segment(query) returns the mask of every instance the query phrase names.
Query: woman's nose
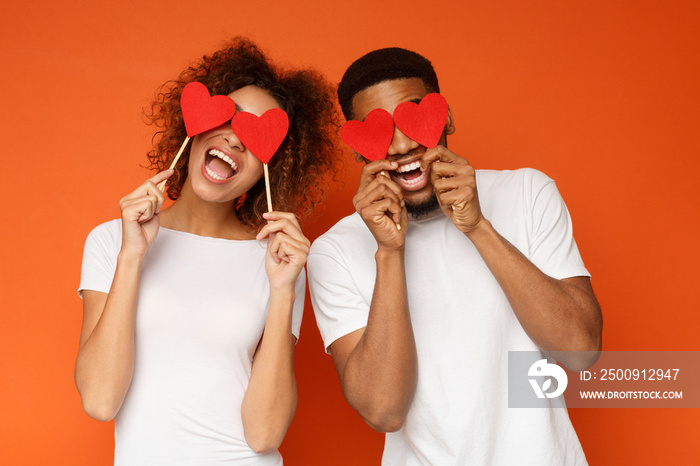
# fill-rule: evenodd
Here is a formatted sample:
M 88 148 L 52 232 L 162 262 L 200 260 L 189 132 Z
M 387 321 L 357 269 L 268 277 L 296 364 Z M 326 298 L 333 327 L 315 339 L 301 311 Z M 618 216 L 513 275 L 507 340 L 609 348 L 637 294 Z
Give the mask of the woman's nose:
M 243 151 L 245 150 L 245 146 L 235 133 L 231 130 L 226 132 L 223 136 L 229 147 L 229 148 L 236 149 Z

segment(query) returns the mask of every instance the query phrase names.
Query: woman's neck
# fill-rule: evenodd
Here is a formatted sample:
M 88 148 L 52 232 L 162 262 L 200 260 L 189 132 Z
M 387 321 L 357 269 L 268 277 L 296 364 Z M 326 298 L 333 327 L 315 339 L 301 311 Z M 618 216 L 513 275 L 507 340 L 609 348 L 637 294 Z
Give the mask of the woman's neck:
M 255 229 L 243 225 L 238 218 L 234 206 L 234 201 L 222 203 L 204 201 L 184 188 L 179 198 L 169 207 L 161 212 L 161 227 L 185 232 L 201 236 L 237 240 L 249 240 L 255 238 L 256 233 Z

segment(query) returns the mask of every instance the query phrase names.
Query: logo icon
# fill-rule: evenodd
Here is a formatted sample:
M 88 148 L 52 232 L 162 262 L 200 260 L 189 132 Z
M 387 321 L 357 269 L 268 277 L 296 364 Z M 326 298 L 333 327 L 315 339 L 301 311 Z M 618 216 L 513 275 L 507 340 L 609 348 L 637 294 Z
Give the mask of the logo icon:
M 537 397 L 541 399 L 545 398 L 555 398 L 561 395 L 566 389 L 568 382 L 568 378 L 565 371 L 557 365 L 552 363 L 547 363 L 547 359 L 541 359 L 532 364 L 528 372 L 529 381 Z M 557 380 L 556 389 L 551 392 L 547 392 L 552 386 L 552 379 Z M 536 378 L 532 377 L 547 377 L 544 381 L 541 388 Z

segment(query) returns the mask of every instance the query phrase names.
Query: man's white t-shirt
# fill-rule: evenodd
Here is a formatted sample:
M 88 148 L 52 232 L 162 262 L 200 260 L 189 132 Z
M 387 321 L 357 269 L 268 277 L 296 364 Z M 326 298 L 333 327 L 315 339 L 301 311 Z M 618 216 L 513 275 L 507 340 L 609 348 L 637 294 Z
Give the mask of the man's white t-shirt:
M 241 416 L 242 400 L 250 379 L 253 356 L 264 328 L 269 302 L 269 284 L 264 265 L 267 241 L 238 241 L 204 237 L 178 231 L 161 228 L 143 263 L 136 314 L 134 374 L 126 398 L 115 419 L 115 465 L 172 466 L 222 464 L 249 465 L 281 465 L 282 460 L 278 450 L 261 455 L 251 450 L 244 438 Z M 88 237 L 84 252 L 80 289 L 109 293 L 121 244 L 121 220 L 114 220 L 96 227 Z M 297 281 L 293 317 L 292 332 L 298 338 L 303 312 L 305 277 L 302 271 Z
M 442 212 L 427 218 L 409 221 L 405 245 L 405 261 L 408 301 L 418 356 L 418 378 L 416 391 L 404 426 L 396 433 L 387 433 L 382 465 L 585 465 L 586 460 L 565 408 L 547 409 L 508 408 L 507 361 L 508 351 L 538 351 L 537 347 L 525 333 L 500 287 L 472 243 Z M 477 186 L 482 212 L 496 230 L 546 274 L 557 279 L 588 275 L 573 238 L 571 222 L 565 205 L 552 180 L 536 170 L 522 169 L 515 171 L 477 170 Z M 366 326 L 376 277 L 376 240 L 356 213 L 343 219 L 313 243 L 308 260 L 309 286 L 318 325 L 327 349 L 336 339 Z

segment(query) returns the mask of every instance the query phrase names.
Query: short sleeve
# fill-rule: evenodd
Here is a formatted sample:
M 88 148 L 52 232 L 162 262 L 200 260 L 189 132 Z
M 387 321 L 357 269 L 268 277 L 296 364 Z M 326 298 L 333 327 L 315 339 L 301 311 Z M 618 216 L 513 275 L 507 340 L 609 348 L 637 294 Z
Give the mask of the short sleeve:
M 305 298 L 306 276 L 303 269 L 295 284 L 295 300 L 293 305 L 292 318 L 292 332 L 295 337 L 299 339 L 301 323 L 302 323 Z
M 82 297 L 82 290 L 93 290 L 108 293 L 110 289 L 116 268 L 116 261 L 121 245 L 121 220 L 114 220 L 98 226 L 90 232 L 86 240 L 83 256 L 80 285 L 77 293 Z
M 321 238 L 313 244 L 308 258 L 309 288 L 317 325 L 321 334 L 327 352 L 330 345 L 339 338 L 361 328 L 366 327 L 369 313 L 369 303 L 358 290 L 348 266 L 342 255 L 328 242 Z
M 539 172 L 531 170 L 534 175 L 532 181 L 532 214 L 529 227 L 529 244 L 530 260 L 542 271 L 553 278 L 560 279 L 578 276 L 590 276 L 584 265 L 574 238 L 572 223 L 568 210 L 553 180 Z

